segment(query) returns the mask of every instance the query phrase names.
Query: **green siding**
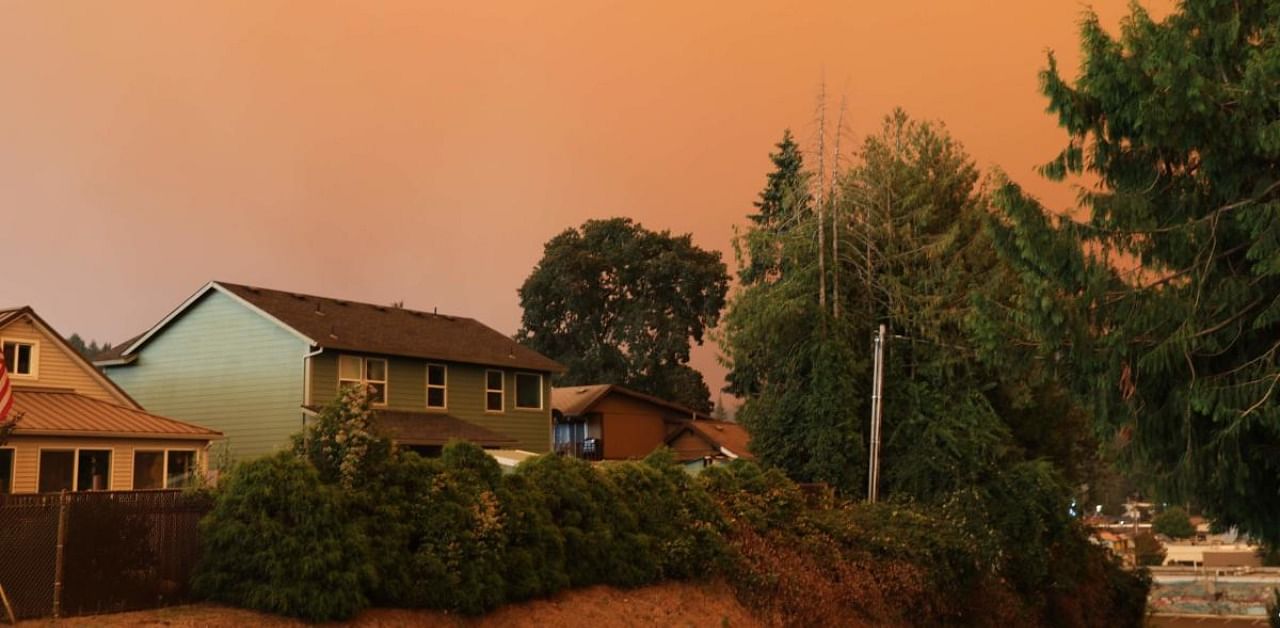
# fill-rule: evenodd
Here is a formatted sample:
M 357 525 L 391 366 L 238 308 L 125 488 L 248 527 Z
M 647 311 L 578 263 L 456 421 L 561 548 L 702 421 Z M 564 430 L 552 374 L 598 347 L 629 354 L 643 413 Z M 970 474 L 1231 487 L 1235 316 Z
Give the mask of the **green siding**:
M 288 446 L 290 435 L 302 429 L 303 357 L 308 350 L 304 340 L 217 290 L 210 292 L 146 343 L 133 364 L 106 368 L 106 374 L 149 411 L 223 432 L 236 459 L 255 457 Z
M 515 370 L 504 369 L 505 389 L 504 401 L 506 408 L 503 413 L 489 413 L 484 410 L 484 374 L 488 367 L 459 363 L 437 362 L 447 365 L 447 409 L 439 411 L 487 428 L 519 441 L 518 448 L 538 453 L 549 452 L 551 435 L 550 373 L 540 373 L 543 377 L 543 410 L 516 410 L 514 404 Z M 388 365 L 388 409 L 419 411 L 435 410 L 426 408 L 426 365 L 431 361 L 411 358 L 390 357 Z M 337 365 L 339 353 L 327 351 L 311 358 L 311 404 L 324 405 L 336 396 L 338 388 Z

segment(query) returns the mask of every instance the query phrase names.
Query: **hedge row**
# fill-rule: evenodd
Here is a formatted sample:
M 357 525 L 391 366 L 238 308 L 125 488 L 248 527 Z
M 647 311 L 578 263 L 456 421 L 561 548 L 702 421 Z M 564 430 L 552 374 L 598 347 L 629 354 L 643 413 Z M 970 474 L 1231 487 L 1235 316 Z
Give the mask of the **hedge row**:
M 228 604 L 317 621 L 349 618 L 369 605 L 442 609 L 477 615 L 504 604 L 598 583 L 629 588 L 668 579 L 723 578 L 766 619 L 784 625 L 830 624 L 837 617 L 865 623 L 972 623 L 1032 625 L 1139 625 L 1149 583 L 1124 571 L 1068 517 L 1061 491 L 1045 468 L 1030 463 L 940 503 L 849 504 L 828 500 L 815 504 L 781 473 L 738 461 L 691 478 L 663 452 L 641 462 L 596 465 L 560 456 L 538 456 L 505 476 L 493 459 L 474 446 L 454 442 L 436 460 L 394 450 L 367 432 L 363 413 L 340 410 L 327 413 L 296 450 L 242 464 L 217 488 L 215 507 L 203 522 L 204 556 L 194 582 L 197 593 Z

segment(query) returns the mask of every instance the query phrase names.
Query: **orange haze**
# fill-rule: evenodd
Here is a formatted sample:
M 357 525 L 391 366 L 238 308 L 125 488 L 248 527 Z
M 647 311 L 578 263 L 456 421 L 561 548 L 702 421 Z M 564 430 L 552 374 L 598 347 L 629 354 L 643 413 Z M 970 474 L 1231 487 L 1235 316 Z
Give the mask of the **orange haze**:
M 696 244 L 723 251 L 732 267 L 730 238 L 762 186 L 772 145 L 787 126 L 812 145 L 818 86 L 825 76 L 833 109 L 845 95 L 852 134 L 863 134 L 896 104 L 918 117 L 942 119 L 984 168 L 998 165 L 1057 209 L 1070 207 L 1072 190 L 1040 180 L 1032 171 L 1064 143 L 1036 87 L 1047 49 L 1057 50 L 1066 69 L 1078 63 L 1076 25 L 1085 5 L 1061 1 L 725 2 L 383 2 L 224 0 L 219 2 L 7 0 L 0 8 L 0 191 L 3 206 L 0 305 L 31 304 L 64 333 L 117 342 L 149 326 L 210 278 L 471 315 L 509 334 L 521 316 L 516 291 L 552 234 L 590 218 L 625 214 L 651 228 L 693 233 Z M 694 354 L 714 391 L 724 376 L 709 345 Z M 1125 12 L 1126 0 L 1100 0 L 1094 4 L 1111 29 Z

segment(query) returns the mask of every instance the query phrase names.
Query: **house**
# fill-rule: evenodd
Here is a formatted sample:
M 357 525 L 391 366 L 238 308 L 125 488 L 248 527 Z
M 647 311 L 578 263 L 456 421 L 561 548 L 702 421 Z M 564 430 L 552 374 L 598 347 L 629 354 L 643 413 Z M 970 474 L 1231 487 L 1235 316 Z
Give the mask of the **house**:
M 316 410 L 336 398 L 341 386 L 365 386 L 370 391 L 378 429 L 399 444 L 431 455 L 453 437 L 472 441 L 484 446 L 544 453 L 551 449 L 550 376 L 564 367 L 473 319 L 215 281 L 206 284 L 150 329 L 94 362 L 117 384 L 150 410 L 225 433 L 233 458 L 245 459 L 286 447 Z
M 726 421 L 706 419 L 698 419 L 685 422 L 673 433 L 668 436 L 666 443 L 673 451 L 678 461 L 691 471 L 696 471 L 704 467 L 735 459 L 753 460 L 754 458 L 748 448 L 750 437 L 746 429 L 739 424 Z
M 30 308 L 0 309 L 0 338 L 12 388 L 13 406 L 8 419 L 18 421 L 8 442 L 0 446 L 0 494 L 96 490 L 119 490 L 179 488 L 190 484 L 206 468 L 209 443 L 220 436 L 217 432 L 146 412 L 127 394 L 96 369 Z
M 552 393 L 553 416 L 555 423 L 555 452 L 593 460 L 613 460 L 642 458 L 666 443 L 668 438 L 691 419 L 709 419 L 705 415 L 678 404 L 616 385 L 604 384 L 553 388 Z

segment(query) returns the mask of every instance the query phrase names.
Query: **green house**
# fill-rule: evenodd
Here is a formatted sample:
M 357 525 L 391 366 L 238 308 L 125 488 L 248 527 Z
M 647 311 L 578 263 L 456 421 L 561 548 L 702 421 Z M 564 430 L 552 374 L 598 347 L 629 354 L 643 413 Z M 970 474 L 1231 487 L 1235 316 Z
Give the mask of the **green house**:
M 473 319 L 221 282 L 208 283 L 150 329 L 94 362 L 116 383 L 147 410 L 222 432 L 235 458 L 245 459 L 288 447 L 290 436 L 301 430 L 318 409 L 335 398 L 342 386 L 366 386 L 372 396 L 378 429 L 400 445 L 431 454 L 452 438 L 469 440 L 487 448 L 515 449 L 538 453 L 550 451 L 552 434 L 550 380 L 563 366 Z

